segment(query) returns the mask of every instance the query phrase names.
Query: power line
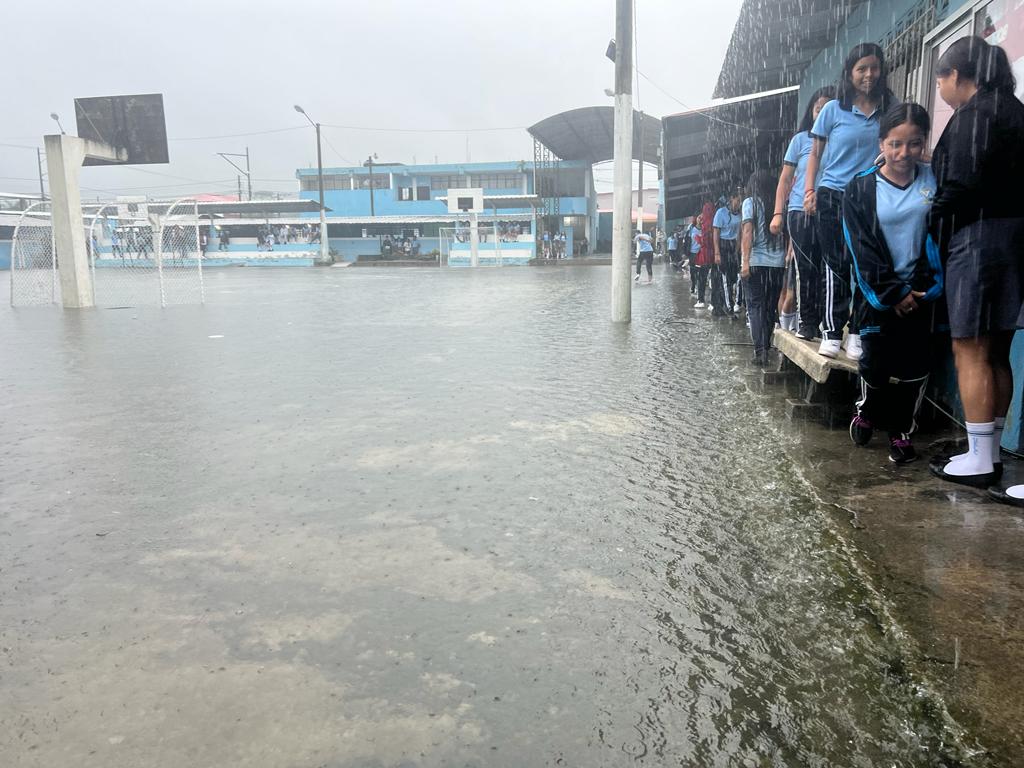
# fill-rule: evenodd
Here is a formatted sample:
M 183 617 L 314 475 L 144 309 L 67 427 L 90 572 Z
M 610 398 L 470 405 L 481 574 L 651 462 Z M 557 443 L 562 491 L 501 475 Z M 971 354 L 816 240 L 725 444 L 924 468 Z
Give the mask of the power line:
M 341 154 L 334 146 L 327 137 L 326 135 L 323 135 L 323 139 L 339 158 L 346 164 L 351 165 L 351 161 Z
M 690 112 L 698 114 L 712 122 L 716 122 L 726 125 L 751 131 L 755 134 L 758 133 L 784 133 L 789 134 L 793 133 L 793 129 L 785 128 L 756 128 L 738 123 L 728 121 L 706 112 L 704 108 L 695 108 L 690 106 L 667 91 L 650 78 L 650 77 L 638 69 L 637 74 L 642 77 L 663 94 Z
M 491 127 L 467 128 L 406 128 L 384 127 L 374 127 L 328 124 L 322 124 L 322 127 L 328 128 L 348 130 L 376 132 L 421 133 L 453 133 L 458 134 L 484 132 L 515 131 L 527 130 L 527 126 Z
M 168 141 L 199 141 L 221 139 L 280 133 L 305 129 L 305 126 L 293 126 L 290 127 L 271 129 L 260 131 L 210 136 L 203 136 L 183 137 L 169 138 Z

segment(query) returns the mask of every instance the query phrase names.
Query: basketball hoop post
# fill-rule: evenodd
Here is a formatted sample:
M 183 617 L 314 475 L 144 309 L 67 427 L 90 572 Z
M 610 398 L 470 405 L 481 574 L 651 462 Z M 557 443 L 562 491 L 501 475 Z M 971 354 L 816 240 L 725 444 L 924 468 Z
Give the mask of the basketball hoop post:
M 94 306 L 91 276 L 82 215 L 79 178 L 82 165 L 87 160 L 114 162 L 125 162 L 128 152 L 97 141 L 61 134 L 44 136 L 44 140 L 52 203 L 52 223 L 63 302 L 65 308 L 81 308 Z

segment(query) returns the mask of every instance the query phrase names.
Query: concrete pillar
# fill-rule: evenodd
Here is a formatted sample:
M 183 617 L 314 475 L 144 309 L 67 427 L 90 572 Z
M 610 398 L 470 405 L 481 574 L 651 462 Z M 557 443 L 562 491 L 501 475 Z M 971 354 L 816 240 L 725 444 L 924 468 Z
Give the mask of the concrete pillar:
M 82 164 L 86 158 L 99 159 L 113 162 L 124 161 L 127 157 L 126 152 L 101 143 L 62 134 L 44 136 L 52 204 L 52 222 L 62 293 L 63 307 L 68 308 L 81 308 L 94 306 L 93 293 L 81 206 L 79 178 Z
M 479 267 L 479 232 L 478 215 L 475 211 L 471 214 L 470 231 L 471 257 L 471 267 Z

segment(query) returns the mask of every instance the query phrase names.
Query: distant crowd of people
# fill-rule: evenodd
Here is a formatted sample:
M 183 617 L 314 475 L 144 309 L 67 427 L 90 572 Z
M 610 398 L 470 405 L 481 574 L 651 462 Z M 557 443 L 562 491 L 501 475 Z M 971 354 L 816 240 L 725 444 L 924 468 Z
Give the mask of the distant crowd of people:
M 1001 437 L 1014 386 L 1009 357 L 1014 332 L 1024 326 L 1024 205 L 1017 189 L 1024 162 L 1024 105 L 1015 97 L 1015 79 L 1006 53 L 978 36 L 956 40 L 939 58 L 935 73 L 940 98 L 955 111 L 929 155 L 930 113 L 919 104 L 898 101 L 888 87 L 884 54 L 875 43 L 860 44 L 849 51 L 836 88 L 822 88 L 810 98 L 779 175 L 757 171 L 743 185 L 702 206 L 686 224 L 675 228 L 667 240 L 668 257 L 676 271 L 688 271 L 696 308 L 717 316 L 746 316 L 757 364 L 765 363 L 774 331 L 817 342 L 816 351 L 829 359 L 844 354 L 858 364 L 861 386 L 849 430 L 852 441 L 864 447 L 878 430 L 887 434 L 890 460 L 901 465 L 919 457 L 911 441 L 933 360 L 936 334 L 950 335 L 965 420 L 967 451 L 931 458 L 930 472 L 948 482 L 986 488 L 998 500 L 1024 507 L 1024 484 L 1002 488 Z M 641 236 L 637 280 L 644 264 L 650 272 L 651 237 Z
M 304 243 L 308 244 L 320 242 L 319 225 L 309 223 L 301 225 L 294 225 L 282 224 L 274 226 L 267 224 L 260 226 L 257 231 L 257 249 L 272 251 L 275 244 Z M 225 237 L 229 243 L 230 236 L 226 227 L 221 229 L 221 242 L 226 248 Z
M 414 258 L 420 256 L 421 244 L 419 239 L 415 234 L 411 237 L 405 236 L 397 237 L 393 239 L 390 235 L 385 235 L 382 244 L 382 255 L 389 256 L 399 253 L 407 257 Z

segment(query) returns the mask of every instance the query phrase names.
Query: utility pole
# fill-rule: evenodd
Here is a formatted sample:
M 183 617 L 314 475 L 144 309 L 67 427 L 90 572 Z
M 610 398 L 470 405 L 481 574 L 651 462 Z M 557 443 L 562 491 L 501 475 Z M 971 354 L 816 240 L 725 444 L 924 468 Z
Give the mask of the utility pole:
M 615 63 L 613 236 L 612 251 L 612 321 L 627 323 L 631 321 L 631 299 L 632 287 L 630 277 L 631 258 L 632 162 L 632 135 L 633 121 L 632 98 L 633 63 L 633 31 L 632 26 L 633 0 L 616 0 Z
M 247 146 L 245 151 L 246 165 L 246 174 L 248 185 L 248 200 L 252 202 L 252 180 L 250 166 L 250 160 L 249 149 Z
M 245 174 L 248 184 L 248 199 L 252 201 L 252 179 L 251 177 L 249 151 L 247 146 L 245 153 L 226 153 L 220 152 L 216 153 L 229 163 L 238 171 Z M 246 165 L 244 170 L 236 163 L 230 157 L 246 158 Z M 239 176 L 238 185 L 239 189 L 238 194 L 238 199 L 240 203 L 243 199 L 242 194 L 241 182 Z
M 42 151 L 37 147 L 37 158 L 39 181 L 41 201 L 45 201 L 46 197 L 44 188 L 42 160 Z
M 638 211 L 637 232 L 643 232 L 644 198 L 644 114 L 641 109 L 639 113 L 639 152 L 640 156 L 639 163 L 638 186 Z
M 374 155 L 369 155 L 366 163 L 369 169 L 370 206 L 370 213 L 371 217 L 375 217 L 374 190 L 374 174 L 373 176 Z

